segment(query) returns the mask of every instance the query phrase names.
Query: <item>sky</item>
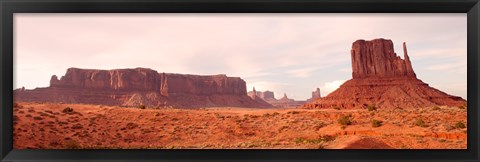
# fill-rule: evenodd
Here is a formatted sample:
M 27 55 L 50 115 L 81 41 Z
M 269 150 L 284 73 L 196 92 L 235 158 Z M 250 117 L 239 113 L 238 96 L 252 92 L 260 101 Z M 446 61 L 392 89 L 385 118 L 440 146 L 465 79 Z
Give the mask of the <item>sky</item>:
M 311 92 L 319 87 L 323 97 L 333 91 L 344 82 L 352 78 L 350 51 L 353 42 L 358 39 L 371 40 L 377 38 L 384 38 L 393 40 L 395 52 L 403 58 L 402 42 L 406 42 L 409 55 L 418 78 L 433 87 L 452 95 L 467 99 L 467 17 L 466 13 L 420 14 L 333 14 L 321 13 L 297 14 L 293 13 L 273 14 L 198 14 L 176 13 L 137 14 L 37 13 L 14 13 L 14 88 L 32 89 L 38 87 L 48 87 L 51 75 L 63 76 L 68 68 L 72 67 L 92 69 L 117 69 L 143 67 L 150 68 L 159 72 L 207 75 L 223 74 L 234 77 L 240 77 L 246 81 L 248 92 L 254 87 L 258 91 L 272 90 L 278 100 L 285 92 L 290 99 L 303 100 L 311 98 Z

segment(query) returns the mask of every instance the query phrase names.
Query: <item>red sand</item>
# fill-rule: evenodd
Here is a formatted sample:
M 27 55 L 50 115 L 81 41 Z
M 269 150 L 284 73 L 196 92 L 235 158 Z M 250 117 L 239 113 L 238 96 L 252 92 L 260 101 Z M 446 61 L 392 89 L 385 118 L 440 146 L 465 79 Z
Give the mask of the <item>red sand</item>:
M 455 128 L 457 121 L 466 124 L 467 110 L 456 107 L 442 107 L 438 110 L 431 108 L 410 108 L 369 111 L 365 109 L 348 109 L 343 110 L 327 109 L 312 110 L 302 109 L 259 109 L 235 108 L 168 109 L 150 109 L 126 108 L 95 105 L 38 103 L 27 103 L 21 102 L 14 109 L 14 149 L 30 149 L 111 148 L 133 149 L 138 148 L 164 149 L 179 148 L 227 148 L 232 149 L 243 148 L 320 149 L 369 148 L 373 149 L 384 148 L 407 149 L 466 149 L 466 128 Z M 343 115 L 351 115 L 352 125 L 342 126 L 337 120 Z M 381 127 L 372 127 L 371 119 L 384 121 Z M 67 107 L 73 108 L 73 113 L 67 113 L 61 112 Z M 423 119 L 425 127 L 416 125 L 418 119 Z

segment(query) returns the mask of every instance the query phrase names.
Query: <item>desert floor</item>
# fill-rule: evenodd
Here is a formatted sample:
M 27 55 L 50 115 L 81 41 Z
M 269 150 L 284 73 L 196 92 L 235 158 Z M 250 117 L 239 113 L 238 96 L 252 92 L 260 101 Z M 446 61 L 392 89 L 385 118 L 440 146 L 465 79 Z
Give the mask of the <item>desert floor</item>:
M 457 107 L 403 108 L 385 110 L 381 109 L 370 111 L 366 109 L 345 110 L 327 109 L 312 110 L 291 108 L 289 109 L 215 108 L 185 109 L 152 109 L 126 108 L 110 106 L 69 104 L 35 103 L 26 103 L 20 102 L 14 108 L 14 149 L 73 149 L 77 148 L 94 149 L 141 148 L 146 149 L 209 148 L 220 148 L 237 149 L 242 148 L 321 149 L 355 149 L 362 148 L 387 149 L 391 148 L 400 149 L 466 149 L 466 128 L 462 128 L 462 123 L 466 126 L 467 113 L 466 109 Z M 350 125 L 341 125 L 338 120 L 344 116 L 351 121 Z M 373 127 L 372 120 L 382 121 L 381 126 Z M 66 107 L 72 108 L 74 112 L 63 112 Z

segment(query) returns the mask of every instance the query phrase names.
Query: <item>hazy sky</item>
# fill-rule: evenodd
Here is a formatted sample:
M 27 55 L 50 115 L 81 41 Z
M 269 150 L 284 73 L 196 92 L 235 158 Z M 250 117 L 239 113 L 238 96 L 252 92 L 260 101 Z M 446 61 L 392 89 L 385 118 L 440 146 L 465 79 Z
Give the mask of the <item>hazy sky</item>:
M 97 69 L 111 69 L 145 67 L 161 72 L 207 75 L 224 74 L 243 78 L 246 82 L 249 92 L 253 86 L 260 91 L 269 90 L 274 92 L 277 99 L 285 93 L 291 98 L 303 100 L 311 97 L 311 92 L 319 86 L 323 97 L 351 77 L 350 49 L 353 42 L 358 39 L 370 40 L 376 38 L 387 38 L 394 42 L 395 52 L 403 58 L 402 42 L 407 42 L 408 51 L 417 77 L 437 89 L 467 99 L 467 15 L 462 13 L 456 14 L 163 14 L 42 14 L 16 13 L 14 17 L 14 60 L 15 67 L 14 88 L 24 87 L 28 89 L 48 86 L 51 75 L 63 76 L 69 67 Z

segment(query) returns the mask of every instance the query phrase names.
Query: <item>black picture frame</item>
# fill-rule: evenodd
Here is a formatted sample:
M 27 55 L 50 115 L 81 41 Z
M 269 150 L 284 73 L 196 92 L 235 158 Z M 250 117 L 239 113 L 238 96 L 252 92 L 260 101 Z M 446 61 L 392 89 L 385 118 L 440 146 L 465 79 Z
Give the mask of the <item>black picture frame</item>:
M 0 102 L 2 108 L 0 112 L 0 140 L 1 144 L 0 153 L 1 162 L 24 161 L 153 161 L 332 161 L 463 161 L 479 161 L 479 120 L 480 114 L 478 110 L 479 88 L 479 41 L 480 7 L 479 0 L 339 0 L 137 0 L 16 0 L 0 0 L 1 27 L 0 50 L 1 69 L 0 73 L 2 80 L 0 86 L 1 95 Z M 14 70 L 13 47 L 13 14 L 18 13 L 158 13 L 164 13 L 467 13 L 468 38 L 468 63 L 468 115 L 468 145 L 466 150 L 102 150 L 13 150 L 12 138 L 13 75 Z

